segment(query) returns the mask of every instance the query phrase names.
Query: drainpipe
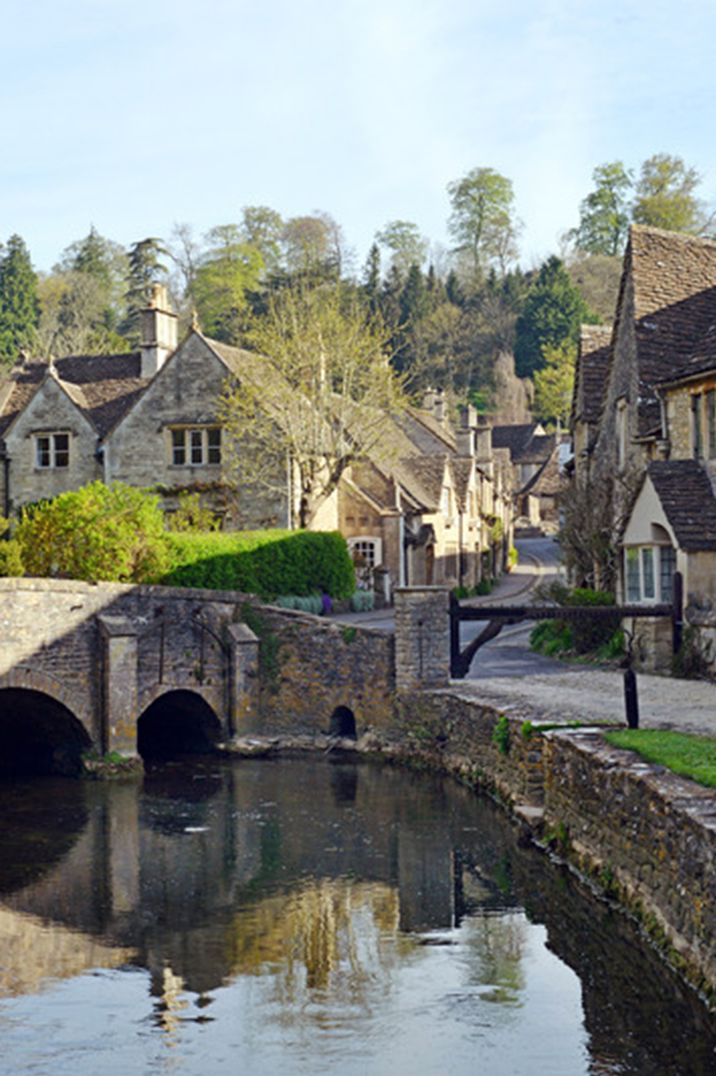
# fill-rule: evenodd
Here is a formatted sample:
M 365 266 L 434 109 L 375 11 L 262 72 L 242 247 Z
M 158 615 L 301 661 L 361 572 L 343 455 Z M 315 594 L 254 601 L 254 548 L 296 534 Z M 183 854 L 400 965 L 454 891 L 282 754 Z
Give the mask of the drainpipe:
M 407 551 L 405 543 L 405 522 L 402 510 L 399 516 L 399 586 L 403 587 L 407 585 L 406 579 L 407 575 L 406 567 Z
M 4 517 L 9 520 L 11 503 L 10 490 L 10 467 L 11 461 L 5 449 L 3 453 L 4 479 L 4 486 L 5 490 L 4 499 Z

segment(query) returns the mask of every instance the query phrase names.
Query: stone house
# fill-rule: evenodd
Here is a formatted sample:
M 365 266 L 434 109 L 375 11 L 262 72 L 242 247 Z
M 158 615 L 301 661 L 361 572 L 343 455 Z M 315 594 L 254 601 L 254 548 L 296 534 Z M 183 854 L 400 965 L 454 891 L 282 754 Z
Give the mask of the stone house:
M 614 327 L 608 346 L 596 333 L 584 333 L 578 363 L 573 420 L 576 482 L 610 483 L 613 490 L 613 529 L 618 545 L 618 595 L 626 601 L 645 604 L 671 601 L 674 571 L 681 571 L 693 621 L 707 627 L 716 593 L 716 499 L 713 492 L 716 475 L 716 241 L 640 227 L 633 227 L 626 252 Z M 643 661 L 651 667 L 663 668 L 668 656 L 669 624 L 657 619 L 630 625 L 640 638 Z
M 508 451 L 513 470 L 513 493 L 515 512 L 522 524 L 538 528 L 546 524 L 556 524 L 558 516 L 557 500 L 561 487 L 561 469 L 559 457 L 559 437 L 555 434 L 547 434 L 541 423 L 532 421 L 527 423 L 494 426 L 492 433 L 493 447 Z
M 157 489 L 168 513 L 176 509 L 181 492 L 198 491 L 227 527 L 291 527 L 295 518 L 295 497 L 290 466 L 278 476 L 272 492 L 236 490 L 229 474 L 227 445 L 217 412 L 219 398 L 228 378 L 261 384 L 263 360 L 255 354 L 208 339 L 195 328 L 178 344 L 176 315 L 169 309 L 165 290 L 158 286 L 143 316 L 142 344 L 136 353 L 105 356 L 70 356 L 47 362 L 23 358 L 0 388 L 0 495 L 6 517 L 15 514 L 25 505 L 98 479 Z M 372 458 L 353 465 L 334 494 L 321 505 L 312 525 L 318 529 L 341 529 L 363 568 L 383 568 L 391 585 L 409 581 L 471 585 L 505 569 L 512 532 L 510 454 L 492 449 L 489 429 L 479 426 L 474 410 L 466 410 L 463 427 L 455 432 L 446 419 L 443 399 L 431 393 L 427 408 L 412 408 L 396 418 L 386 418 L 384 439 Z

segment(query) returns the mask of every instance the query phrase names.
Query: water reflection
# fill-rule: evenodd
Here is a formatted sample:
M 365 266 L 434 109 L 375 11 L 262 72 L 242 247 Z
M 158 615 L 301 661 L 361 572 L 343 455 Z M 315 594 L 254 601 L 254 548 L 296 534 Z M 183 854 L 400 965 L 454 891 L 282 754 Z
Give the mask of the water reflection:
M 140 781 L 113 785 L 39 782 L 0 786 L 6 824 L 0 849 L 0 996 L 14 999 L 11 1011 L 0 1005 L 0 1030 L 15 1072 L 31 1071 L 27 1029 L 36 1044 L 44 1026 L 66 1026 L 72 1046 L 46 1044 L 43 1064 L 94 1073 L 86 1058 L 101 1040 L 119 1070 L 142 1071 L 157 1040 L 181 1058 L 181 1071 L 252 1071 L 421 1072 L 610 1073 L 712 1073 L 716 1034 L 707 1014 L 640 944 L 624 920 L 584 897 L 573 882 L 531 849 L 518 846 L 506 817 L 449 782 L 368 766 L 265 761 L 226 765 L 211 761 L 164 767 Z M 86 1008 L 81 1005 L 89 975 L 95 979 Z M 113 1018 L 103 1023 L 103 994 Z

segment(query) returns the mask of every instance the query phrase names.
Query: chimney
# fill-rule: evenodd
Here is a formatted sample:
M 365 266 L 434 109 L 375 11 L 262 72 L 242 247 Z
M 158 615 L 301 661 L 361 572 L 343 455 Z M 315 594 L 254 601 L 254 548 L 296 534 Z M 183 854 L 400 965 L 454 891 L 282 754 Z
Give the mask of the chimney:
M 433 415 L 437 422 L 444 424 L 446 417 L 446 403 L 444 394 L 441 392 L 435 394 L 433 409 Z
M 460 424 L 455 432 L 456 448 L 457 455 L 460 457 L 474 457 L 475 453 L 475 433 L 477 425 L 477 413 L 475 409 L 472 405 L 460 407 Z
M 481 416 L 475 429 L 475 454 L 477 462 L 484 465 L 493 463 L 492 436 L 492 426 Z
M 148 378 L 157 373 L 177 345 L 177 316 L 170 308 L 167 290 L 164 285 L 156 283 L 152 285 L 151 295 L 147 307 L 141 311 L 141 377 Z

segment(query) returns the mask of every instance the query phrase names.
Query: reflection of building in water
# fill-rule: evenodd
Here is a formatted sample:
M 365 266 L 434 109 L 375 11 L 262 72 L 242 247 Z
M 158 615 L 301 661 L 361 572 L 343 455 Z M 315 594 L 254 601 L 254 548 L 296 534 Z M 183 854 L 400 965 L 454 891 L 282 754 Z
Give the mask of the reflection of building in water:
M 179 1014 L 187 1009 L 189 1005 L 188 1000 L 182 996 L 184 985 L 181 977 L 175 975 L 169 967 L 165 967 L 162 972 L 161 983 L 161 994 L 155 1009 L 157 1023 L 167 1035 L 165 1042 L 169 1045 L 176 1045 L 175 1034 L 180 1027 L 181 1019 Z
M 133 961 L 136 955 L 131 949 L 110 947 L 99 942 L 90 936 L 44 924 L 33 916 L 0 907 L 0 996 L 6 997 L 38 992 L 47 980 L 72 978 L 90 969 L 119 967 Z

